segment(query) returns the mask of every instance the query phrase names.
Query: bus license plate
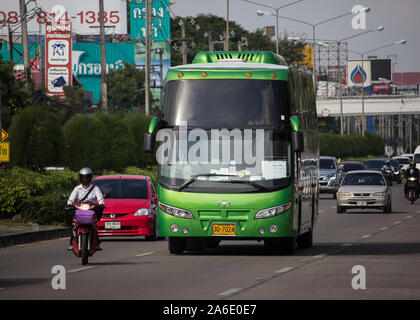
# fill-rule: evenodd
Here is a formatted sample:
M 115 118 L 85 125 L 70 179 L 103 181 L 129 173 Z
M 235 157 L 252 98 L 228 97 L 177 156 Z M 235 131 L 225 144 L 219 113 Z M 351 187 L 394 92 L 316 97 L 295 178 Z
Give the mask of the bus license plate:
M 360 206 L 367 206 L 367 201 L 357 201 L 357 205 Z
M 120 229 L 121 227 L 121 222 L 105 222 L 105 229 Z
M 213 224 L 212 227 L 212 235 L 231 236 L 235 236 L 236 234 L 236 225 L 234 224 Z

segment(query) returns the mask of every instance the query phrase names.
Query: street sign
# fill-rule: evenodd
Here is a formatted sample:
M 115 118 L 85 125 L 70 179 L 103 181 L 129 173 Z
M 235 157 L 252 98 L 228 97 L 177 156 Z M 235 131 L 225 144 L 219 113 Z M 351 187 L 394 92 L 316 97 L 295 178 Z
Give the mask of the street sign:
M 6 131 L 2 129 L 1 134 L 1 142 L 3 142 L 8 136 L 7 132 Z
M 3 142 L 5 143 L 0 143 L 0 162 L 9 162 L 10 160 L 10 146 L 9 142 Z
M 321 113 L 322 117 L 329 117 L 330 111 L 328 108 L 325 108 L 321 110 Z

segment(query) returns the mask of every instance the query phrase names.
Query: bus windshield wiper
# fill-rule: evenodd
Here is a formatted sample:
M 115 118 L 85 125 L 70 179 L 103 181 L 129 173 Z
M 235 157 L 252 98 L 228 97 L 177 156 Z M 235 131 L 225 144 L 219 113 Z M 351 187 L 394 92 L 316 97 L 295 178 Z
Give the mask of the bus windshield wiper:
M 202 177 L 219 176 L 233 176 L 228 174 L 210 173 L 203 173 L 201 174 L 197 174 L 193 175 L 190 179 L 178 187 L 177 191 L 180 191 L 188 186 L 192 183 L 196 181 L 198 177 Z

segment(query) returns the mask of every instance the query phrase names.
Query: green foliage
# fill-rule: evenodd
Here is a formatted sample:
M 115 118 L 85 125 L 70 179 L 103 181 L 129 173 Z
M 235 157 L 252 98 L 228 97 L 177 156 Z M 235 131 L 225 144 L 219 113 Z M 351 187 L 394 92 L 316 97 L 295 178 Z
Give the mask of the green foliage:
M 380 136 L 370 134 L 366 133 L 365 137 L 361 136 L 342 136 L 337 134 L 325 133 L 319 133 L 320 151 L 320 155 L 327 156 L 335 156 L 338 158 L 361 157 L 374 156 L 382 156 L 384 152 L 384 142 Z
M 226 29 L 226 19 L 211 14 L 205 15 L 201 14 L 196 17 L 189 17 L 183 18 L 185 22 L 186 36 L 193 39 L 186 42 L 189 44 L 193 43 L 196 45 L 187 52 L 187 63 L 191 63 L 198 52 L 210 50 L 209 41 L 220 41 L 220 37 L 224 37 Z M 249 50 L 258 51 L 276 51 L 276 45 L 274 40 L 272 40 L 265 34 L 263 29 L 258 29 L 254 32 L 248 31 L 234 21 L 229 21 L 230 36 L 229 37 L 229 50 L 234 51 L 245 51 Z M 302 50 L 306 44 L 299 41 L 289 41 L 286 33 L 283 38 L 279 37 L 279 54 L 285 58 L 287 64 L 294 65 L 303 58 Z M 175 40 L 175 46 L 172 46 L 171 55 L 171 64 L 174 66 L 182 64 L 182 54 L 180 50 L 174 50 L 181 47 L 183 42 Z M 181 25 L 180 17 L 171 20 L 171 34 L 173 39 L 182 38 Z M 224 45 L 222 44 L 214 44 L 214 51 L 224 51 Z M 191 23 L 191 19 L 195 19 L 195 24 Z M 241 44 L 241 48 L 239 50 L 239 44 Z M 196 29 L 197 24 L 200 28 Z M 242 40 L 246 37 L 246 41 Z
M 8 62 L 0 60 L 0 88 L 2 108 L 1 109 L 2 126 L 7 130 L 11 124 L 12 117 L 17 114 L 27 106 L 31 105 L 32 101 L 31 93 L 25 86 L 24 82 L 15 78 L 13 68 L 13 63 Z
M 15 167 L 9 170 L 4 170 L 0 171 L 0 187 L 2 191 L 0 194 L 0 218 L 8 218 L 19 213 L 22 218 L 34 221 L 35 215 L 42 217 L 48 212 L 53 212 L 58 208 L 62 209 L 65 204 L 59 197 L 60 194 L 65 193 L 69 194 L 74 187 L 78 182 L 78 177 L 77 173 L 67 170 L 59 171 L 48 171 L 44 173 L 39 173 L 19 167 Z M 58 211 L 55 215 L 62 211 Z
M 133 152 L 133 156 L 134 164 L 139 167 L 156 164 L 155 154 L 148 154 L 143 152 L 144 138 L 144 133 L 148 132 L 149 123 L 153 117 L 142 114 L 134 114 L 125 117 L 124 121 L 129 131 L 131 136 L 134 143 Z
M 123 69 L 111 70 L 107 75 L 108 100 L 114 110 L 118 110 L 126 112 L 135 108 L 139 108 L 144 105 L 145 97 L 144 88 L 145 72 L 137 69 L 134 64 L 125 63 Z
M 62 159 L 63 145 L 62 146 L 63 137 L 62 128 L 56 115 L 39 106 L 33 106 L 25 109 L 14 117 L 9 132 L 11 147 L 11 159 L 12 165 L 18 165 L 24 167 L 35 169 L 40 169 L 47 166 L 60 164 Z

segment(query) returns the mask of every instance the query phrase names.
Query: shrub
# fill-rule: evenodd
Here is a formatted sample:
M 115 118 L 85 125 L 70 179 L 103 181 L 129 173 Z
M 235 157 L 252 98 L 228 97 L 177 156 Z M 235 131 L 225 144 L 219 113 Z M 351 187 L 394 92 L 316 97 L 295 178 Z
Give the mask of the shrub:
M 34 169 L 40 169 L 46 166 L 60 164 L 62 160 L 63 146 L 63 135 L 62 128 L 56 115 L 39 106 L 33 106 L 25 109 L 13 118 L 9 132 L 11 145 L 11 164 Z

